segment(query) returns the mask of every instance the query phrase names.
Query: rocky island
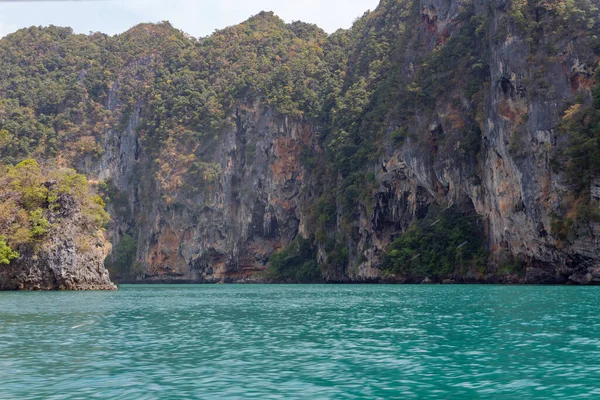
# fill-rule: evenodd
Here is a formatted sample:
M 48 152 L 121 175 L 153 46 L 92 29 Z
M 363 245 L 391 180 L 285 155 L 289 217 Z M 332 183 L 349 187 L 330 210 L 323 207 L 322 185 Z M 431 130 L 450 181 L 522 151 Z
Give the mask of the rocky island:
M 364 14 L 351 28 L 328 35 L 316 26 L 299 22 L 286 23 L 268 11 L 198 40 L 165 23 L 139 25 L 120 35 L 77 35 L 70 28 L 36 27 L 21 30 L 0 40 L 0 160 L 10 172 L 0 178 L 0 288 L 112 288 L 101 259 L 118 282 L 405 282 L 600 283 L 600 80 L 600 21 L 597 1 L 451 0 L 383 0 L 375 10 Z M 79 186 L 74 195 L 65 179 L 79 175 L 39 176 L 32 190 L 44 192 L 32 204 L 28 192 L 3 192 L 28 157 L 63 171 L 67 166 L 88 177 L 104 200 L 112 218 L 106 225 L 101 201 Z
M 110 247 L 101 229 L 108 219 L 102 199 L 90 192 L 85 177 L 67 168 L 44 173 L 35 160 L 25 160 L 13 167 L 1 167 L 0 180 L 0 290 L 113 290 L 117 287 L 110 281 L 108 273 L 104 266 L 104 259 Z

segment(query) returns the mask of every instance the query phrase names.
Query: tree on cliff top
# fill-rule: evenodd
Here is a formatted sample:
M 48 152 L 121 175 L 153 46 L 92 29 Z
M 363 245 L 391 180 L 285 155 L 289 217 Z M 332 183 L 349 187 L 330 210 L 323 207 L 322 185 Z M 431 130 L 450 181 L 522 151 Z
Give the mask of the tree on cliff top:
M 102 199 L 90 191 L 86 178 L 70 169 L 56 169 L 44 171 L 34 159 L 27 159 L 14 166 L 0 166 L 0 264 L 7 264 L 18 256 L 18 250 L 25 247 L 34 247 L 44 241 L 48 234 L 59 227 L 62 219 L 79 212 L 80 216 L 78 223 L 80 227 L 79 233 L 84 236 L 96 234 L 109 219 Z M 76 241 L 83 238 L 74 238 Z

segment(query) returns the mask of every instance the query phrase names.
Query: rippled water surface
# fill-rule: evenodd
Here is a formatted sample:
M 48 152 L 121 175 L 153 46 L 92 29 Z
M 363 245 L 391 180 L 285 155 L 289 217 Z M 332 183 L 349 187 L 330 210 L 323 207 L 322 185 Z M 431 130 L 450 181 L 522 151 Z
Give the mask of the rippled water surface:
M 120 399 L 259 398 L 600 398 L 600 287 L 454 286 L 215 285 L 191 286 L 122 286 L 119 292 L 66 292 L 34 293 L 0 292 L 0 399 L 57 399 L 113 398 Z

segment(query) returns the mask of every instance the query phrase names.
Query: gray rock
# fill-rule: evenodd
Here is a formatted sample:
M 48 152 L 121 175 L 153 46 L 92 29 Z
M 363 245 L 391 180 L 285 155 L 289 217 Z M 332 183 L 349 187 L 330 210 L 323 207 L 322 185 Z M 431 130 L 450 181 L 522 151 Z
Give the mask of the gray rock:
M 105 240 L 103 231 L 92 233 L 86 231 L 81 221 L 82 217 L 80 211 L 70 198 L 61 199 L 61 208 L 58 212 L 49 215 L 49 220 L 53 227 L 44 240 L 34 246 L 19 248 L 20 257 L 9 264 L 0 266 L 0 290 L 117 290 L 116 285 L 110 280 L 108 271 L 104 268 L 104 259 L 111 245 Z

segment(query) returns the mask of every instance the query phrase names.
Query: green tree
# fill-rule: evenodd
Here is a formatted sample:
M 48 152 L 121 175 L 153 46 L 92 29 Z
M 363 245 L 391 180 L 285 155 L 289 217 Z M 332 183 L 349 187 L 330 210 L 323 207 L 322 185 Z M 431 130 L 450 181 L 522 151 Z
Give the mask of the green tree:
M 390 244 L 384 260 L 384 269 L 389 272 L 412 277 L 423 277 L 427 276 L 440 278 L 449 277 L 456 272 L 465 273 L 469 268 L 478 271 L 485 269 L 487 258 L 483 228 L 480 217 L 475 214 L 463 214 L 452 208 L 442 210 L 434 206 L 425 218 L 412 224 L 409 228 Z
M 311 240 L 308 240 L 298 237 L 285 249 L 272 255 L 269 261 L 269 266 L 267 270 L 266 276 L 271 279 L 278 281 L 305 283 L 322 281 L 323 277 L 316 259 L 316 248 L 311 244 Z
M 60 229 L 64 217 L 79 213 L 79 217 L 74 239 L 80 242 L 89 242 L 91 236 L 96 236 L 110 218 L 101 198 L 92 192 L 85 177 L 70 169 L 43 169 L 34 159 L 26 159 L 15 166 L 0 166 L 0 199 L 4 199 L 0 204 L 0 235 L 8 249 L 20 249 L 23 245 L 35 248 L 44 242 L 50 234 L 61 234 Z M 4 259 L 8 259 L 8 255 L 13 253 L 3 247 Z
M 121 239 L 116 245 L 112 255 L 111 255 L 105 260 L 105 264 L 111 274 L 112 277 L 116 279 L 126 279 L 135 278 L 138 274 L 142 272 L 141 267 L 136 261 L 137 245 L 137 241 L 129 234 L 125 233 Z
M 4 236 L 0 236 L 0 264 L 9 264 L 11 260 L 18 258 L 19 256 L 18 252 L 14 251 L 10 248 L 6 242 L 6 237 Z

